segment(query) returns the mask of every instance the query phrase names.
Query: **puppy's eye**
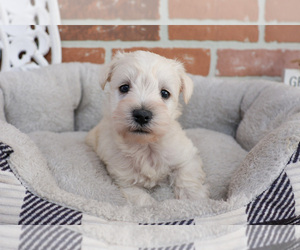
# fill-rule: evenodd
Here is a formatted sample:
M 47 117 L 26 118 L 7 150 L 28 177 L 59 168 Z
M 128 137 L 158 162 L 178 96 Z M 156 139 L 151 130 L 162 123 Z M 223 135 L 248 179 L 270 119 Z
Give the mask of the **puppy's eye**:
M 162 89 L 164 90 L 161 90 L 161 95 L 163 99 L 169 99 L 170 95 L 170 93 L 166 90 Z
M 119 91 L 122 93 L 126 93 L 129 92 L 130 86 L 127 84 L 125 84 L 119 87 Z

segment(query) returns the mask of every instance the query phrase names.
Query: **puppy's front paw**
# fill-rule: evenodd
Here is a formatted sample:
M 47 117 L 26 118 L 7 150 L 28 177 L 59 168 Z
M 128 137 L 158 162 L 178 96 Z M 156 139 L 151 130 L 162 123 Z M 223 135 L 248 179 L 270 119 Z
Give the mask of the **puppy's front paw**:
M 208 188 L 205 182 L 205 174 L 202 168 L 202 160 L 196 153 L 191 160 L 184 162 L 184 164 L 179 165 L 174 174 L 174 191 L 176 199 L 185 199 L 196 200 L 206 198 L 208 198 Z
M 198 185 L 194 187 L 191 186 L 187 187 L 176 187 L 174 188 L 175 198 L 178 199 L 183 199 L 196 200 L 208 198 L 208 189 L 206 185 L 203 185 L 201 186 Z
M 154 205 L 157 201 L 149 195 L 144 195 L 142 196 L 137 197 L 133 200 L 129 200 L 129 201 L 132 205 L 141 206 L 150 206 Z
M 121 188 L 121 190 L 125 197 L 129 202 L 130 204 L 138 206 L 149 206 L 154 205 L 157 201 L 148 193 L 142 188 L 131 186 L 133 187 Z

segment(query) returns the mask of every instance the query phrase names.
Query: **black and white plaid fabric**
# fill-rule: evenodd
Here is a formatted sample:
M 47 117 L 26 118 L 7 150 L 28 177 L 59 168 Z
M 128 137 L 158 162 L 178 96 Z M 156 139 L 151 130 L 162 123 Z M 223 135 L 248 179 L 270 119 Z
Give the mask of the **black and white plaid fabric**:
M 45 249 L 68 250 L 80 250 L 82 241 L 82 234 L 73 231 L 67 228 L 60 226 L 40 225 L 36 226 L 30 225 L 22 226 L 22 232 L 20 236 L 20 241 L 18 249 L 21 250 Z
M 20 216 L 19 225 L 81 225 L 82 212 L 73 210 L 56 204 L 45 200 L 33 194 L 27 189 L 22 206 Z M 12 171 L 8 163 L 8 159 L 10 155 L 14 152 L 11 147 L 1 142 L 0 143 L 0 170 L 13 172 Z
M 291 226 L 273 225 L 252 225 L 247 227 L 246 231 L 247 239 L 247 244 L 250 250 L 251 249 L 299 249 L 290 246 L 299 246 L 299 242 L 295 243 L 295 227 Z
M 11 147 L 1 142 L 0 143 L 0 170 L 5 171 L 11 171 L 7 160 L 10 154 L 14 152 L 13 151 Z
M 269 189 L 264 192 L 260 195 L 252 202 L 247 206 L 246 212 L 248 216 L 247 220 L 249 224 L 255 225 L 262 224 L 282 224 L 283 222 L 295 217 L 295 201 L 292 187 L 289 179 L 284 170 L 280 175 L 272 184 Z
M 151 223 L 141 223 L 138 225 L 195 225 L 195 223 L 194 219 L 191 219 L 187 220 L 183 220 L 177 221 L 167 222 Z
M 45 200 L 33 194 L 27 190 L 23 203 L 22 210 L 20 216 L 19 225 L 81 225 L 82 212 L 76 211 L 69 208 L 64 207 Z
M 297 149 L 292 155 L 288 163 L 288 165 L 294 163 L 300 162 L 300 144 L 299 142 Z
M 196 249 L 194 243 L 189 243 L 185 244 L 171 246 L 163 247 L 155 247 L 143 248 L 139 248 L 139 250 L 174 250 L 172 249 L 177 250 L 194 250 Z
M 248 224 L 253 225 L 280 225 L 295 224 L 299 224 L 300 220 L 299 215 L 296 215 L 296 209 L 295 211 L 296 204 L 294 192 L 291 182 L 288 175 L 285 171 L 288 169 L 289 165 L 294 164 L 300 161 L 300 142 L 297 148 L 290 158 L 285 169 L 281 173 L 277 179 L 272 183 L 270 187 L 266 190 L 253 201 L 247 205 L 246 211 Z

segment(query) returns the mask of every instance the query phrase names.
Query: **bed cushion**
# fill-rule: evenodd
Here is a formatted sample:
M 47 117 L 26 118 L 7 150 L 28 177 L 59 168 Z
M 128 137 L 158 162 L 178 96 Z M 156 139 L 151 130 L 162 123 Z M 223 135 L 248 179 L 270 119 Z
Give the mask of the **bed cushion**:
M 20 217 L 39 209 L 34 206 L 45 205 L 45 210 L 49 206 L 76 217 L 76 223 L 85 223 L 92 216 L 92 221 L 100 221 L 104 223 L 163 224 L 171 223 L 186 224 L 209 224 L 213 223 L 238 224 L 279 223 L 283 221 L 296 222 L 300 214 L 299 165 L 300 120 L 299 110 L 300 90 L 279 83 L 263 80 L 238 80 L 207 78 L 199 76 L 191 76 L 195 84 L 195 90 L 188 106 L 183 105 L 180 121 L 189 136 L 197 146 L 204 162 L 204 168 L 210 188 L 211 198 L 197 201 L 175 200 L 167 183 L 152 191 L 152 195 L 159 201 L 151 207 L 137 207 L 127 204 L 117 188 L 106 173 L 105 168 L 95 154 L 83 142 L 84 134 L 100 121 L 104 95 L 100 88 L 98 81 L 104 66 L 77 63 L 56 65 L 28 72 L 11 72 L 0 75 L 0 113 L 4 110 L 5 120 L 0 120 L 0 141 L 12 148 L 13 152 L 1 162 L 11 170 L 1 172 L 1 187 L 6 191 L 0 192 L 6 201 L 5 206 L 14 208 L 10 211 L 15 215 L 3 216 L 10 224 L 19 223 Z M 283 197 L 292 198 L 290 214 L 285 209 Z M 284 188 L 283 196 L 274 193 L 278 186 Z M 27 221 L 22 217 L 24 224 L 41 220 L 46 223 L 47 219 L 34 219 Z M 57 221 L 63 223 L 63 214 L 50 223 Z M 0 213 L 10 213 L 5 207 L 0 207 Z M 283 211 L 284 217 L 277 216 L 278 211 Z M 251 220 L 254 214 L 259 220 Z M 30 205 L 28 199 L 37 203 Z M 268 211 L 259 208 L 268 206 Z M 64 220 L 72 223 L 72 218 Z M 48 85 L 44 82 L 49 78 Z M 278 208 L 277 204 L 284 204 Z
M 102 93 L 99 86 L 99 78 L 102 68 L 100 65 L 74 63 L 54 65 L 40 69 L 35 69 L 25 72 L 21 71 L 2 73 L 0 75 L 0 119 L 6 119 L 7 122 L 14 125 L 23 132 L 27 133 L 40 130 L 58 132 L 62 132 L 78 130 L 89 130 L 101 119 L 101 97 Z
M 250 101 L 245 98 L 241 104 L 242 119 L 238 127 L 236 137 L 237 142 L 244 148 L 249 151 L 251 149 L 268 133 L 282 125 L 282 124 L 292 120 L 300 121 L 300 97 L 299 99 L 300 90 L 295 88 L 295 90 L 280 83 L 273 83 L 265 86 L 260 92 L 256 93 L 255 98 L 252 97 Z

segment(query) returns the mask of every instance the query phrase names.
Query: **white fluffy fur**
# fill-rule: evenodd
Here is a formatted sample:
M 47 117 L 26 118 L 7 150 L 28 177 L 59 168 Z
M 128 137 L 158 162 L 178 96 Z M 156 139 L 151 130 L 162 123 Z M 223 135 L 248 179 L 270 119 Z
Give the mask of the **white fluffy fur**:
M 202 162 L 196 149 L 176 120 L 180 114 L 178 102 L 180 92 L 182 92 L 186 103 L 190 99 L 193 89 L 193 82 L 186 74 L 184 68 L 181 63 L 160 56 L 149 52 L 138 51 L 131 53 L 118 53 L 109 66 L 102 84 L 103 89 L 108 81 L 107 102 L 101 122 L 93 129 L 89 133 L 86 141 L 106 164 L 107 169 L 109 173 L 120 187 L 124 195 L 131 203 L 139 205 L 152 205 L 155 201 L 145 190 L 152 188 L 169 177 L 174 189 L 175 197 L 179 199 L 199 199 L 207 197 L 207 189 L 204 183 L 205 175 L 202 169 Z M 147 129 L 149 133 L 145 134 L 132 132 L 138 128 L 132 116 L 132 110 L 144 107 L 152 112 L 153 116 Z M 119 92 L 119 87 L 125 84 L 130 84 L 130 91 L 125 94 Z M 168 90 L 171 95 L 169 99 L 163 99 L 160 93 L 162 89 Z

